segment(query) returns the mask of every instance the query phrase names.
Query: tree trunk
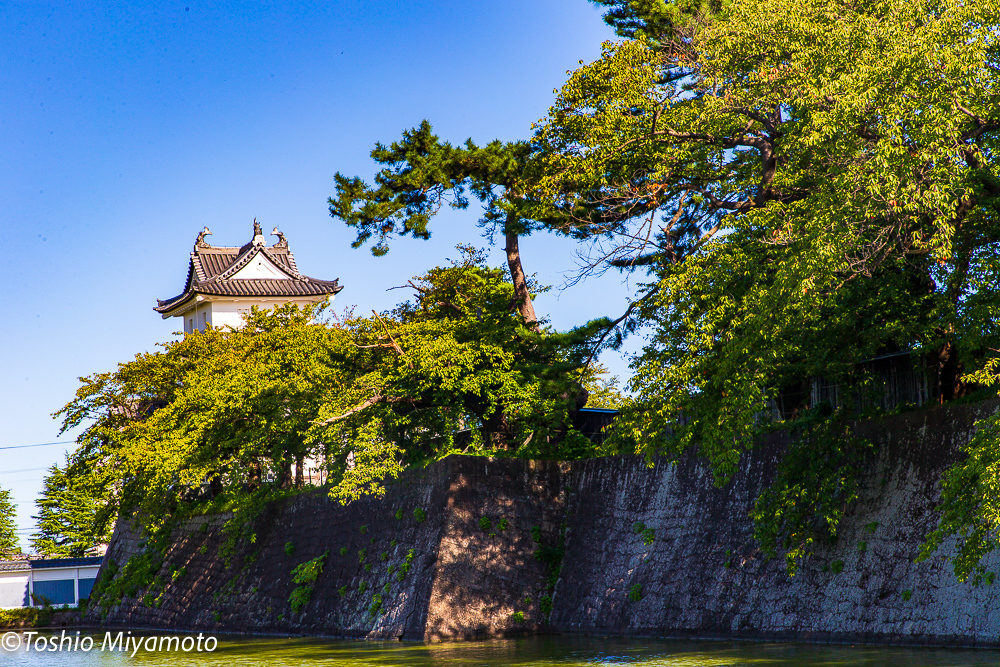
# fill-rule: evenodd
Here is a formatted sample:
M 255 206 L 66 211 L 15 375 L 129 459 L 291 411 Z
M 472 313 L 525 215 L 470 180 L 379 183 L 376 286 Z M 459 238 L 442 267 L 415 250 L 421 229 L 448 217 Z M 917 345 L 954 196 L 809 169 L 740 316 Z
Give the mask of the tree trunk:
M 223 490 L 222 478 L 217 472 L 213 472 L 209 479 L 209 486 L 210 492 L 213 498 L 219 496 Z
M 261 485 L 262 472 L 261 463 L 258 459 L 253 459 L 249 466 L 248 477 L 248 489 L 252 492 L 257 490 Z
M 488 418 L 483 420 L 483 434 L 486 441 L 493 448 L 499 450 L 510 450 L 514 448 L 513 444 L 509 438 L 508 427 L 505 413 L 498 407 Z
M 298 455 L 296 458 L 295 485 L 296 488 L 302 488 L 304 483 L 304 455 Z
M 293 481 L 293 459 L 286 453 L 281 460 L 281 471 L 279 476 L 278 485 L 279 489 L 286 490 L 292 487 Z
M 519 235 L 508 231 L 506 235 L 506 244 L 505 251 L 519 311 L 526 322 L 532 327 L 537 329 L 537 320 L 519 253 Z M 510 215 L 507 222 L 511 222 Z
M 948 341 L 943 345 L 938 354 L 939 403 L 943 403 L 967 395 L 973 388 L 961 380 L 964 373 L 958 354 L 958 350 L 952 341 Z

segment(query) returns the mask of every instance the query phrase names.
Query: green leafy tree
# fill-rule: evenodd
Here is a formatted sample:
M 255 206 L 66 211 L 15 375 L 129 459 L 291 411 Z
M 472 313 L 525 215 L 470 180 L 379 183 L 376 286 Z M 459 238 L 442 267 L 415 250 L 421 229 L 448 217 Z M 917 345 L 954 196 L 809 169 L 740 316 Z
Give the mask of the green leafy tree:
M 630 39 L 641 38 L 656 41 L 660 44 L 678 50 L 689 48 L 697 29 L 713 18 L 727 3 L 722 0 L 591 0 L 596 4 L 609 8 L 604 17 L 606 23 L 614 28 L 617 34 Z
M 515 291 L 501 270 L 486 267 L 478 253 L 464 248 L 462 261 L 430 271 L 410 282 L 416 296 L 390 313 L 317 319 L 322 313 L 289 305 L 270 311 L 252 311 L 241 329 L 194 332 L 108 372 L 84 378 L 76 398 L 61 411 L 64 428 L 84 427 L 65 474 L 70 488 L 100 489 L 103 500 L 95 526 L 104 527 L 120 512 L 135 513 L 149 528 L 206 495 L 228 497 L 238 505 L 249 495 L 302 486 L 301 468 L 308 457 L 326 462 L 334 496 L 344 502 L 383 491 L 383 480 L 397 476 L 405 467 L 458 452 L 558 456 L 560 444 L 569 435 L 571 412 L 579 407 L 578 380 L 585 348 L 578 336 L 555 334 L 510 310 Z
M 106 501 L 101 489 L 90 486 L 88 476 L 69 474 L 66 469 L 53 465 L 49 469 L 41 496 L 36 502 L 38 514 L 32 517 L 37 520 L 38 530 L 30 539 L 34 552 L 53 557 L 82 557 L 95 552 L 96 548 L 108 542 L 112 526 L 105 509 Z
M 346 469 L 334 495 L 349 500 L 368 490 L 380 491 L 379 479 L 397 474 L 406 463 L 430 460 L 455 452 L 558 457 L 573 415 L 585 399 L 579 392 L 579 375 L 589 348 L 578 333 L 558 334 L 540 327 L 509 308 L 516 291 L 501 271 L 485 267 L 482 256 L 465 248 L 463 259 L 448 267 L 434 269 L 410 283 L 416 296 L 386 317 L 361 318 L 347 324 L 363 357 L 352 383 L 322 406 L 315 437 L 326 442 L 345 443 L 340 458 L 352 455 L 355 465 Z
M 584 386 L 587 391 L 587 407 L 618 410 L 622 408 L 628 400 L 620 385 L 622 380 L 617 376 L 609 374 L 607 368 L 600 364 L 591 364 L 587 369 L 582 378 Z
M 324 454 L 322 445 L 305 440 L 323 395 L 341 387 L 345 349 L 349 349 L 344 330 L 312 322 L 313 310 L 286 306 L 270 311 L 254 311 L 240 330 L 210 329 L 161 346 L 161 351 L 139 355 L 115 371 L 84 377 L 76 397 L 60 411 L 64 429 L 85 426 L 67 472 L 102 490 L 107 503 L 106 521 L 123 508 L 152 518 L 167 515 L 178 502 L 200 488 L 219 494 L 226 488 L 258 488 L 265 482 L 276 488 L 289 488 L 301 479 L 302 463 L 309 454 Z
M 750 0 L 738 3 L 654 2 L 609 2 L 609 21 L 633 40 L 605 45 L 602 59 L 574 71 L 537 133 L 533 200 L 546 202 L 596 246 L 595 263 L 650 270 L 651 281 L 636 298 L 632 314 L 653 327 L 649 343 L 633 365 L 632 401 L 621 430 L 645 452 L 675 455 L 693 446 L 711 461 L 720 482 L 727 479 L 755 438 L 777 420 L 776 402 L 797 395 L 788 413 L 807 417 L 810 379 L 821 376 L 839 383 L 847 395 L 871 382 L 859 362 L 887 352 L 912 351 L 946 401 L 969 393 L 976 385 L 962 378 L 985 365 L 1000 347 L 997 326 L 997 194 L 995 155 L 1000 131 L 997 39 L 1000 9 L 995 3 L 966 4 L 957 0 L 881 0 L 850 5 L 832 0 Z M 805 555 L 812 535 L 835 533 L 838 516 L 819 487 L 849 499 L 852 471 L 867 448 L 831 424 L 848 416 L 837 410 L 822 416 L 830 428 L 807 427 L 828 446 L 833 466 L 821 471 L 795 455 L 756 514 L 771 545 Z
M 19 541 L 16 532 L 16 508 L 10 497 L 10 491 L 5 489 L 0 489 L 0 558 L 7 558 L 20 553 Z

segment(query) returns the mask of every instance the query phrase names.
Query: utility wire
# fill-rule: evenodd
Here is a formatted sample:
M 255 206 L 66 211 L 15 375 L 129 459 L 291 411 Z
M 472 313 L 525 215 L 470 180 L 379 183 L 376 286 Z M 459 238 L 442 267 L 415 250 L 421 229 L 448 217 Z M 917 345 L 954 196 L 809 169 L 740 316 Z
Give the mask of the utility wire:
M 9 470 L 0 470 L 0 475 L 27 472 L 32 472 L 44 470 L 48 470 L 48 467 L 40 467 L 36 468 L 32 468 Z
M 60 442 L 40 443 L 28 445 L 10 446 L 0 447 L 0 450 L 27 448 L 46 446 L 54 445 L 67 444 L 75 444 L 76 441 L 58 441 Z

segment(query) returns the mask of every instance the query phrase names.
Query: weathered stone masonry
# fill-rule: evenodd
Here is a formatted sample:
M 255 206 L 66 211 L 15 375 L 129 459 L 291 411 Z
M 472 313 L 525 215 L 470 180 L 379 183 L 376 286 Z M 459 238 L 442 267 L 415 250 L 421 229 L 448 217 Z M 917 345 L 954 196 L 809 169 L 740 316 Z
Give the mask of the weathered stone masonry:
M 161 573 L 183 566 L 186 574 L 167 588 L 158 607 L 127 599 L 102 619 L 91 609 L 88 620 L 106 625 L 415 639 L 466 638 L 541 631 L 572 633 L 987 645 L 998 646 L 1000 615 L 998 587 L 961 585 L 941 558 L 918 564 L 913 562 L 925 534 L 935 525 L 940 476 L 972 432 L 973 422 L 998 408 L 994 403 L 937 408 L 889 418 L 860 427 L 879 447 L 879 457 L 863 470 L 860 499 L 848 511 L 835 544 L 820 549 L 793 578 L 786 575 L 783 558 L 765 560 L 756 547 L 748 514 L 758 493 L 770 480 L 783 442 L 775 437 L 745 455 L 736 477 L 725 488 L 714 488 L 709 470 L 693 457 L 674 464 L 656 460 L 651 468 L 637 456 L 564 463 L 453 457 L 401 477 L 382 499 L 366 499 L 342 508 L 319 492 L 301 495 L 269 509 L 256 528 L 256 542 L 235 555 L 228 570 L 217 556 L 223 517 L 197 519 L 180 531 Z M 544 545 L 555 546 L 565 524 L 565 555 L 547 626 L 539 603 L 546 594 L 546 567 L 535 558 L 531 528 L 538 525 Z M 288 603 L 293 566 L 330 550 L 330 556 L 304 613 L 293 614 Z M 122 530 L 114 538 L 108 557 L 121 564 L 139 548 L 139 537 Z M 410 548 L 414 551 L 411 570 L 398 582 L 396 578 Z M 647 529 L 650 545 L 632 529 L 638 521 Z M 374 592 L 382 594 L 382 609 L 370 612 Z M 412 510 L 424 509 L 427 520 L 417 523 Z M 290 541 L 296 549 L 289 557 L 283 547 Z
M 530 528 L 538 526 L 546 540 L 555 539 L 563 516 L 560 464 L 553 462 L 530 462 L 454 456 L 424 470 L 411 472 L 390 486 L 384 498 L 359 500 L 345 507 L 328 499 L 321 489 L 273 505 L 256 524 L 254 543 L 242 543 L 227 568 L 218 551 L 226 540 L 221 528 L 229 516 L 195 518 L 177 531 L 176 541 L 166 555 L 159 578 L 170 582 L 172 570 L 185 573 L 168 585 L 158 605 L 148 605 L 140 595 L 112 607 L 104 618 L 96 605 L 87 612 L 88 622 L 135 627 L 197 629 L 232 632 L 321 634 L 378 639 L 468 638 L 539 630 L 542 619 L 539 593 L 545 588 L 545 569 L 532 555 L 535 547 Z M 290 575 L 295 566 L 328 552 L 325 567 L 302 614 L 293 613 L 288 598 L 296 587 Z M 141 537 L 124 528 L 114 535 L 104 566 L 113 561 L 120 566 L 141 549 Z M 381 610 L 370 613 L 375 593 L 382 598 Z M 484 517 L 491 522 L 488 530 L 479 523 Z M 290 556 L 284 548 L 289 542 L 295 548 Z M 497 526 L 503 518 L 508 524 L 504 531 Z M 412 549 L 408 572 L 403 570 Z M 419 522 L 415 509 L 426 518 Z M 525 620 L 513 618 L 518 611 Z

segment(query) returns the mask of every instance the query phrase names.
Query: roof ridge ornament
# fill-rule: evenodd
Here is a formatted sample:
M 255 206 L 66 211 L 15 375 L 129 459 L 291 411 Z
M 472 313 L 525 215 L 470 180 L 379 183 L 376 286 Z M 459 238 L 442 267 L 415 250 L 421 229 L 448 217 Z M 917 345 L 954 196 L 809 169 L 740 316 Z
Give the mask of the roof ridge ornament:
M 288 243 L 286 238 L 276 225 L 270 234 L 278 237 L 278 241 L 274 247 L 283 248 L 288 248 Z
M 205 236 L 212 235 L 212 233 L 209 228 L 205 226 L 202 231 L 198 234 L 194 248 L 196 252 L 198 248 L 211 247 L 210 244 L 205 241 Z
M 264 238 L 262 229 L 260 224 L 255 217 L 253 222 L 254 228 L 254 234 L 252 242 L 253 246 L 262 246 L 267 244 Z

